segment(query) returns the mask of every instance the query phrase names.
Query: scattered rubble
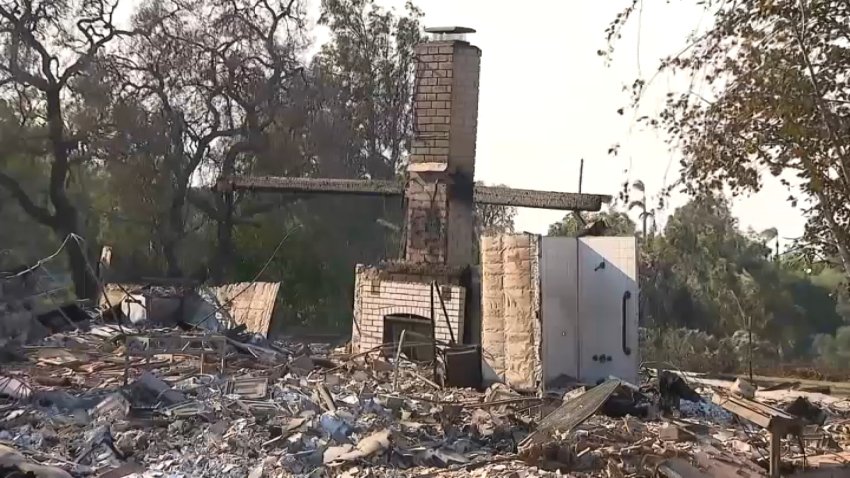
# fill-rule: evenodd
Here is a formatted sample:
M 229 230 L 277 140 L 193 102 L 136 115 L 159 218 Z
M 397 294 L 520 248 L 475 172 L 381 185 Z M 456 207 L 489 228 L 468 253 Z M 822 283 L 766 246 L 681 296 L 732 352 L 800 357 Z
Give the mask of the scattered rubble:
M 805 425 L 798 437 L 779 441 L 782 467 L 843 466 L 834 456 L 850 455 L 850 420 L 837 397 L 785 390 L 753 391 L 754 400 L 729 393 L 728 386 L 709 386 L 686 376 L 659 369 L 641 387 L 613 377 L 598 386 L 565 379 L 552 394 L 524 395 L 498 383 L 485 390 L 442 387 L 430 364 L 414 364 L 390 344 L 359 355 L 320 344 L 267 340 L 242 328 L 197 334 L 176 330 L 101 325 L 57 333 L 19 349 L 23 361 L 5 363 L 0 386 L 0 470 L 16 470 L 38 477 L 270 477 L 493 476 L 516 477 L 557 476 L 719 476 L 731 467 L 751 476 L 767 476 L 771 446 L 770 430 L 740 419 L 741 414 L 710 398 L 717 392 L 745 404 L 773 403 L 777 412 Z M 778 400 L 761 398 L 765 393 L 780 394 Z

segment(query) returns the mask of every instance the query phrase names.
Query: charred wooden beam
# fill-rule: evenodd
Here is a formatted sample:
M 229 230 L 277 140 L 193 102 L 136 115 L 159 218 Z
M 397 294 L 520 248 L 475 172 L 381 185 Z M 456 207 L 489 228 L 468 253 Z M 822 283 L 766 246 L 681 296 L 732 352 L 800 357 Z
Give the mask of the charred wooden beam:
M 508 188 L 476 185 L 474 191 L 474 202 L 484 204 L 560 210 L 591 211 L 599 211 L 603 203 L 611 201 L 611 196 L 604 195 L 569 193 Z
M 377 196 L 401 196 L 404 191 L 404 183 L 394 180 L 375 180 L 311 178 L 260 176 L 254 177 L 237 177 L 221 179 L 216 186 L 216 190 L 220 192 L 227 192 L 237 190 L 263 191 L 268 192 L 314 193 Z
M 381 196 L 400 196 L 404 194 L 405 186 L 403 182 L 394 180 L 341 179 L 257 176 L 255 177 L 235 177 L 221 179 L 216 186 L 216 191 L 223 192 L 241 190 L 273 192 Z M 473 198 L 475 203 L 509 206 L 560 210 L 597 211 L 601 209 L 602 204 L 610 201 L 612 197 L 605 195 L 583 194 L 545 191 L 474 185 Z

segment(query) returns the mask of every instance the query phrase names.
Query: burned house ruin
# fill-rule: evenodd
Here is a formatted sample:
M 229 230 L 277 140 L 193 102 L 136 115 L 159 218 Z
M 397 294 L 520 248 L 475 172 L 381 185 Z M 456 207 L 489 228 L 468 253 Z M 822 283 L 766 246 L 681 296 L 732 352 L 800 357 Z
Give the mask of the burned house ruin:
M 467 28 L 428 28 L 431 38 L 417 46 L 414 107 L 415 126 L 405 181 L 275 177 L 223 177 L 217 188 L 224 191 L 242 190 L 403 197 L 405 201 L 405 245 L 403 259 L 356 267 L 352 337 L 354 351 L 365 351 L 400 339 L 403 330 L 410 334 L 405 352 L 413 358 L 431 359 L 435 350 L 415 338 L 424 337 L 442 344 L 483 344 L 484 378 L 507 381 L 518 388 L 535 389 L 544 387 L 544 381 L 563 375 L 596 380 L 616 371 L 629 380 L 637 369 L 636 288 L 635 242 L 626 238 L 608 238 L 604 248 L 594 247 L 595 240 L 543 239 L 523 234 L 483 239 L 480 269 L 475 264 L 474 203 L 575 211 L 598 211 L 609 196 L 479 186 L 474 183 L 481 50 L 467 41 L 464 36 L 475 31 Z M 580 283 L 576 277 L 583 252 L 592 250 L 613 265 L 607 271 L 625 271 L 615 280 Z M 591 338 L 589 330 L 600 329 L 599 337 L 617 337 L 610 328 L 622 325 L 624 331 L 619 354 L 608 343 L 598 346 L 592 361 L 583 361 L 579 344 Z M 603 316 L 597 316 L 600 302 L 589 290 L 616 296 L 612 303 L 617 305 L 626 294 L 636 299 L 624 299 L 622 312 L 605 305 Z M 585 311 L 580 304 L 595 308 L 595 312 Z M 550 332 L 564 340 L 550 340 Z

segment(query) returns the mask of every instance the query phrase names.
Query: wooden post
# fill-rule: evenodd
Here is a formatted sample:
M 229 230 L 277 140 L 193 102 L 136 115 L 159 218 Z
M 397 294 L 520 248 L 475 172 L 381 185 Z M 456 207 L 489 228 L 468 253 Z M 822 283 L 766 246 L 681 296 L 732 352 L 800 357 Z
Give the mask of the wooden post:
M 435 296 L 434 298 L 436 282 L 431 282 L 430 305 L 430 309 L 432 332 L 433 369 L 433 378 L 435 383 L 439 382 L 438 377 L 437 348 L 436 343 L 436 331 L 435 308 Z
M 406 329 L 402 329 L 396 351 L 394 367 L 395 367 L 393 381 L 393 392 L 397 391 L 398 385 L 398 378 L 400 358 L 401 355 L 406 333 Z
M 782 435 L 779 430 L 771 429 L 770 432 L 769 466 L 769 473 L 771 478 L 779 478 L 781 475 L 780 469 L 781 461 L 781 439 Z
M 123 386 L 127 386 L 128 384 L 129 364 L 130 360 L 130 350 L 129 352 L 130 342 L 129 337 L 125 336 L 125 340 L 124 363 L 124 369 Z
M 712 401 L 738 416 L 767 430 L 770 434 L 769 457 L 769 476 L 777 478 L 781 477 L 781 438 L 790 434 L 799 436 L 802 432 L 802 424 L 800 419 L 780 410 L 750 399 L 730 394 L 715 393 L 712 397 Z
M 225 375 L 226 360 L 227 346 L 227 342 L 223 339 L 219 339 L 219 347 L 220 359 L 221 375 Z
M 444 301 L 438 285 L 435 280 L 432 286 L 432 290 L 436 292 L 438 298 L 443 312 L 444 317 L 450 336 L 450 343 L 453 344 L 456 342 L 455 339 L 454 334 Z M 462 339 L 462 331 L 458 331 L 460 332 Z

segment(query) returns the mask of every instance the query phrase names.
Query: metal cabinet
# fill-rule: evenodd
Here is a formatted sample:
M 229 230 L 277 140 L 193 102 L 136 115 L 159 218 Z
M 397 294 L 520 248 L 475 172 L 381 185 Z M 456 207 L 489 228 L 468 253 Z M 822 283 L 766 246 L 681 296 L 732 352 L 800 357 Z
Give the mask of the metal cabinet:
M 594 383 L 611 375 L 637 383 L 639 366 L 638 329 L 637 243 L 634 237 L 591 237 L 581 238 L 543 237 L 541 247 L 541 307 L 543 338 L 542 345 L 544 383 L 550 383 L 563 374 L 585 382 Z

